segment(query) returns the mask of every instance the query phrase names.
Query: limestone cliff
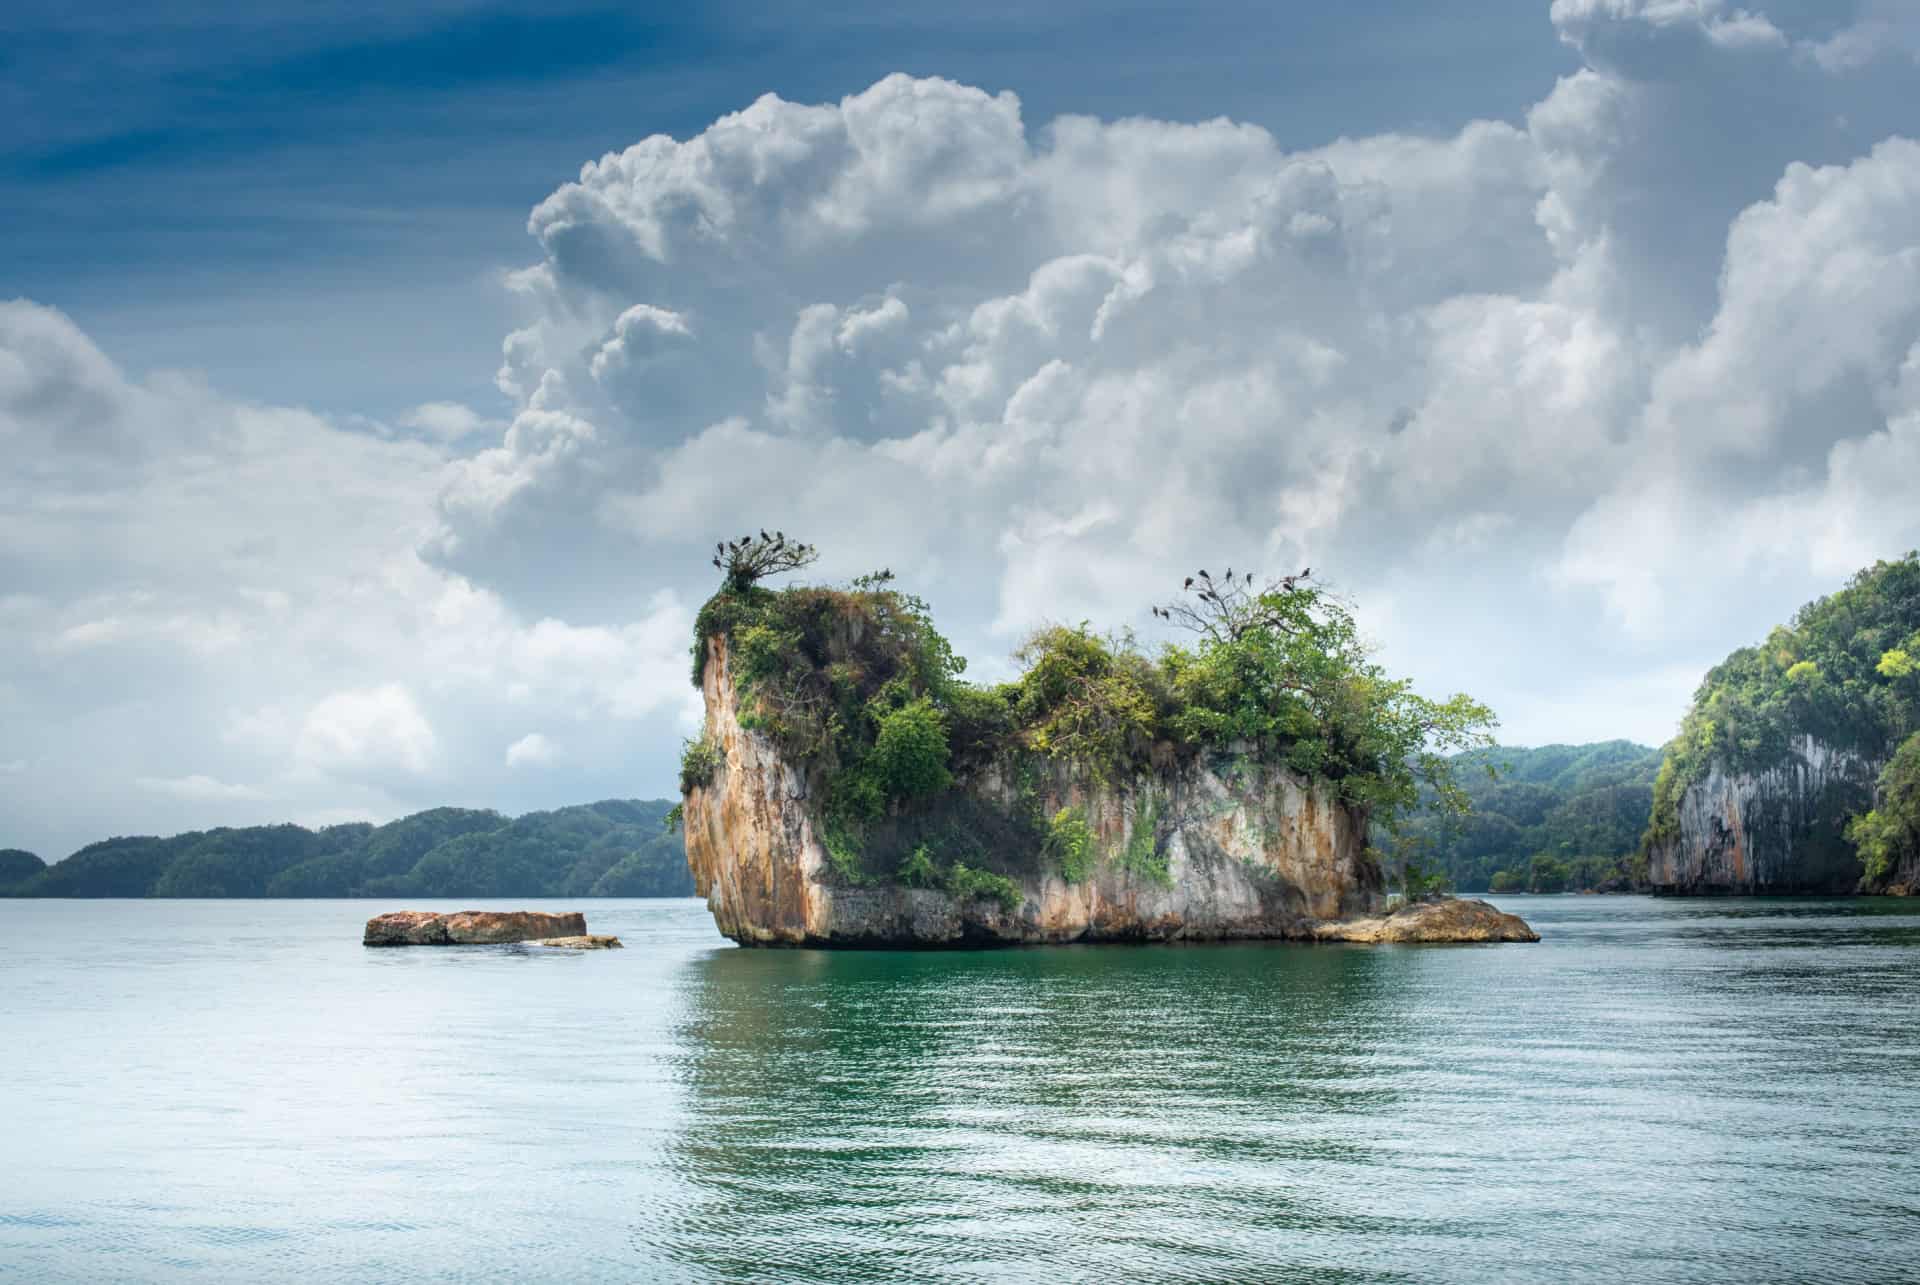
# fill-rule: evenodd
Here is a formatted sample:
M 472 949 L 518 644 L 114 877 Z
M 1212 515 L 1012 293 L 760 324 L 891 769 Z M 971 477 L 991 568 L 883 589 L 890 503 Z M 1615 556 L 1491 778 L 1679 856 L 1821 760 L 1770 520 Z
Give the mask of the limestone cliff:
M 1078 883 L 1044 867 L 1011 872 L 1019 891 L 1019 905 L 890 882 L 852 883 L 836 875 L 823 840 L 820 777 L 785 760 L 769 737 L 743 725 L 727 636 L 709 636 L 702 678 L 708 737 L 718 760 L 711 779 L 685 793 L 684 822 L 689 865 L 722 933 L 744 945 L 891 946 L 1238 938 L 1315 939 L 1328 922 L 1379 912 L 1385 901 L 1382 872 L 1366 850 L 1365 818 L 1330 793 L 1281 767 L 1231 755 L 1183 760 L 1165 754 L 1131 780 L 1092 783 L 1061 762 L 995 760 L 958 782 L 961 795 L 1002 814 L 1021 806 L 1083 809 L 1102 857 Z M 1536 940 L 1523 923 L 1474 901 L 1429 932 L 1398 940 Z
M 1849 816 L 1870 807 L 1881 762 L 1802 736 L 1794 739 L 1785 758 L 1763 771 L 1734 772 L 1718 761 L 1680 794 L 1673 825 L 1649 838 L 1648 881 L 1654 891 L 1668 894 L 1841 893 L 1856 890 L 1862 867 L 1842 832 Z

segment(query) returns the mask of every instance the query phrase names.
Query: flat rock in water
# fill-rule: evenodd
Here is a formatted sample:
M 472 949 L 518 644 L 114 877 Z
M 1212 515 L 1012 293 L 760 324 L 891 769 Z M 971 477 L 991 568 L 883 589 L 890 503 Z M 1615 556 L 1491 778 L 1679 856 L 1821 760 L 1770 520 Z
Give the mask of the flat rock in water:
M 618 936 L 604 935 L 580 935 L 541 939 L 531 943 L 538 946 L 572 950 L 591 950 L 623 948 Z
M 580 912 L 560 913 L 524 911 L 465 911 L 445 914 L 419 911 L 399 911 L 376 916 L 367 922 L 362 944 L 372 946 L 491 944 L 586 936 L 585 916 Z
M 1540 936 L 1518 916 L 1500 911 L 1482 899 L 1449 899 L 1411 904 L 1384 916 L 1324 922 L 1314 925 L 1313 936 L 1319 940 L 1374 943 L 1455 942 L 1537 942 Z

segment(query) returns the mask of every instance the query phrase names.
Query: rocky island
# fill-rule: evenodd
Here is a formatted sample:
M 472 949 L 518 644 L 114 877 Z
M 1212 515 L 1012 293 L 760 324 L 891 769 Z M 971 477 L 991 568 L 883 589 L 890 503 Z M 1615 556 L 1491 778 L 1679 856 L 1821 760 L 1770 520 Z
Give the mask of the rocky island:
M 1246 938 L 1379 941 L 1537 941 L 1525 922 L 1476 900 L 1424 905 L 1425 876 L 1409 862 L 1396 873 L 1409 912 L 1387 917 L 1390 880 L 1368 838 L 1411 806 L 1422 786 L 1446 801 L 1455 796 L 1447 753 L 1484 742 L 1491 714 L 1465 697 L 1429 702 L 1369 661 L 1347 609 L 1303 574 L 1257 584 L 1252 575 L 1198 573 L 1157 616 L 1195 635 L 1151 657 L 1126 637 L 1059 625 L 1039 631 L 1018 652 L 1023 676 L 992 688 L 963 682 L 964 663 L 934 628 L 925 604 L 878 573 L 841 588 L 766 589 L 759 580 L 812 562 L 812 549 L 765 533 L 720 546 L 714 558 L 727 580 L 699 614 L 693 672 L 705 700 L 705 730 L 682 757 L 683 818 L 689 867 L 723 934 L 746 945 L 897 947 Z
M 1911 555 L 1862 570 L 1842 591 L 1809 604 L 1759 645 L 1738 650 L 1706 675 L 1660 769 L 1643 846 L 1648 887 L 1664 894 L 1845 893 L 1920 894 L 1920 557 Z
M 472 945 L 524 943 L 575 950 L 617 948 L 622 945 L 616 937 L 587 935 L 584 915 L 578 912 L 556 913 L 532 911 L 466 911 L 450 913 L 419 911 L 397 911 L 375 916 L 366 923 L 362 943 L 369 947 Z

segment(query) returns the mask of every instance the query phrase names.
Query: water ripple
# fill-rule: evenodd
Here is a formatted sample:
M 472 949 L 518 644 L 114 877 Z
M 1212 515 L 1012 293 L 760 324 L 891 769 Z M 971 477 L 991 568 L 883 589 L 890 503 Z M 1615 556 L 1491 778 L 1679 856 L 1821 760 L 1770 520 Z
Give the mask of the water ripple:
M 1906 902 L 1683 902 L 1567 897 L 1512 899 L 1546 937 L 1537 947 L 1363 949 L 1259 945 L 904 954 L 739 951 L 720 945 L 694 902 L 595 903 L 593 928 L 623 936 L 627 951 L 582 957 L 514 948 L 368 952 L 357 945 L 365 903 L 0 902 L 0 1035 L 25 1053 L 8 1112 L 14 1162 L 0 1176 L 0 1275 L 71 1281 L 268 1279 L 974 1281 L 1140 1278 L 1201 1281 L 1887 1281 L 1907 1275 L 1920 1220 L 1920 915 Z

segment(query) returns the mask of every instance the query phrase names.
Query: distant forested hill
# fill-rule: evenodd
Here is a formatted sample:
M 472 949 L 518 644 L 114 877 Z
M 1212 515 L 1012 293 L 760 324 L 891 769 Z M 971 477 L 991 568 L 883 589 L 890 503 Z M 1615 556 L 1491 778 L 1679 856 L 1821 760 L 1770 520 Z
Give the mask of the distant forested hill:
M 490 897 L 689 896 L 694 892 L 681 837 L 664 829 L 669 801 L 609 800 L 510 818 L 489 810 L 438 808 L 376 827 L 362 822 L 310 830 L 291 824 L 197 831 L 165 838 L 147 836 L 106 839 L 48 867 L 30 852 L 0 850 L 0 893 L 17 896 L 92 897 Z
M 1413 843 L 1400 849 L 1430 869 L 1440 868 L 1461 891 L 1557 891 L 1592 887 L 1617 880 L 1633 881 L 1632 865 L 1662 759 L 1661 750 L 1618 740 L 1584 745 L 1553 745 L 1532 749 L 1497 747 L 1458 755 L 1456 777 L 1472 798 L 1473 813 L 1451 833 L 1430 813 L 1415 818 L 1407 828 Z

